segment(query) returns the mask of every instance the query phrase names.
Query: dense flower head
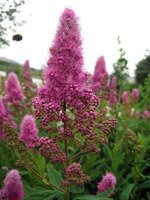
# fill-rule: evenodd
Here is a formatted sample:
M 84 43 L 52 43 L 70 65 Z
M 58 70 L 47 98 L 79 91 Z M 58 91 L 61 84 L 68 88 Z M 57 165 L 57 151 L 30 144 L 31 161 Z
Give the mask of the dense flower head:
M 150 119 L 150 110 L 145 110 L 143 113 L 144 118 Z
M 18 171 L 16 170 L 12 170 L 8 172 L 4 180 L 3 194 L 6 200 L 22 200 L 24 196 L 23 189 L 23 185 L 21 179 L 21 177 Z
M 3 129 L 3 123 L 5 119 L 5 110 L 3 102 L 3 99 L 1 95 L 0 98 L 0 140 L 6 138 L 6 134 Z
M 29 115 L 26 115 L 23 119 L 23 120 L 20 127 L 21 131 L 20 136 L 19 136 L 21 141 L 24 141 L 25 142 L 27 147 L 29 148 L 33 148 L 35 146 L 38 139 L 38 130 L 35 123 L 35 118 L 34 120 L 33 116 Z
M 25 83 L 29 88 L 32 84 L 31 70 L 30 67 L 29 62 L 30 61 L 26 60 L 22 68 L 22 76 L 25 81 Z
M 133 99 L 136 103 L 138 101 L 139 95 L 138 89 L 134 88 L 132 92 Z
M 111 173 L 105 173 L 107 174 L 103 176 L 102 180 L 98 183 L 97 188 L 98 186 L 98 193 L 104 192 L 105 191 L 111 188 L 114 188 L 116 184 L 116 177 Z
M 7 101 L 13 104 L 13 105 L 18 106 L 20 102 L 23 98 L 24 97 L 19 83 L 17 76 L 14 72 L 10 72 L 12 73 L 9 73 L 6 83 L 6 94 L 7 92 L 6 97 Z
M 61 150 L 57 142 L 52 139 L 50 139 L 47 137 L 41 137 L 40 139 L 39 137 L 38 143 L 39 151 L 41 154 L 42 155 L 46 158 L 53 163 L 56 163 L 61 162 L 59 163 L 65 162 L 67 157 L 66 156 Z
M 103 56 L 99 57 L 96 63 L 94 73 L 92 77 L 92 83 L 91 87 L 94 92 L 95 92 L 101 88 L 101 82 L 103 78 L 104 75 L 107 74 L 108 74 L 106 68 L 105 60 Z
M 54 39 L 52 47 L 50 49 L 50 53 L 51 55 L 48 61 L 47 65 L 48 65 L 46 69 L 44 74 L 45 80 L 45 85 L 47 92 L 47 94 L 51 100 L 55 100 L 60 101 L 63 97 L 64 99 L 68 95 L 69 91 L 68 87 L 72 84 L 74 85 L 78 85 L 78 87 L 81 87 L 84 83 L 87 78 L 87 74 L 83 72 L 83 60 L 81 44 L 82 42 L 80 35 L 79 27 L 78 23 L 78 19 L 75 14 L 73 10 L 66 8 L 63 13 L 60 19 L 60 22 L 55 39 Z
M 65 172 L 66 179 L 64 180 L 63 180 L 62 184 L 65 186 L 74 184 L 75 182 L 77 185 L 81 185 L 85 183 L 89 182 L 90 178 L 89 180 L 89 177 L 84 175 L 82 168 L 80 164 L 80 163 L 73 162 L 73 163 L 66 167 Z
M 3 102 L 3 98 L 4 97 L 0 96 L 0 119 L 4 117 L 5 113 L 5 110 Z
M 122 95 L 122 102 L 125 104 L 129 103 L 129 96 L 127 91 L 124 91 Z

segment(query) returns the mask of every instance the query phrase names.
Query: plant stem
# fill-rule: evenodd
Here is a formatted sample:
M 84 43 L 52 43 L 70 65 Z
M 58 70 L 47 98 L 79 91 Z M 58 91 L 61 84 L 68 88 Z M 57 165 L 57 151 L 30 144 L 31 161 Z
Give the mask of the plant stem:
M 79 156 L 84 154 L 87 153 L 86 148 L 86 147 L 79 152 L 70 158 L 69 161 L 70 161 L 78 157 Z
M 69 164 L 69 160 L 68 149 L 68 142 L 67 138 L 65 138 L 64 143 L 65 153 L 67 158 L 66 161 L 65 166 L 66 168 Z M 69 187 L 67 186 L 65 194 L 65 200 L 69 200 L 69 194 L 70 196 Z M 66 103 L 64 100 L 63 105 L 63 110 L 66 115 Z M 66 125 L 67 127 L 66 121 L 64 121 L 64 134 L 66 131 Z

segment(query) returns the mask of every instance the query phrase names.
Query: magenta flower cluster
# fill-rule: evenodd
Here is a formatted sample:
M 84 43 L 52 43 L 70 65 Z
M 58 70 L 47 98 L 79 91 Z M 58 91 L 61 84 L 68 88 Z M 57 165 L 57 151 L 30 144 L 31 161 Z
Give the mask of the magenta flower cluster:
M 99 57 L 96 63 L 94 73 L 92 77 L 92 81 L 91 88 L 93 91 L 94 92 L 96 93 L 102 86 L 102 82 L 105 75 L 108 74 L 106 70 L 106 66 L 104 57 L 102 56 L 100 57 Z
M 124 91 L 122 95 L 122 102 L 125 104 L 129 103 L 129 95 L 127 91 Z
M 25 143 L 28 148 L 32 148 L 36 146 L 38 139 L 38 130 L 36 126 L 34 117 L 30 115 L 26 115 L 23 119 L 23 120 L 20 126 L 20 131 L 21 129 L 20 135 L 19 137 L 21 141 L 25 142 Z
M 116 184 L 117 180 L 116 182 L 116 177 L 111 173 L 105 173 L 107 174 L 103 176 L 102 180 L 98 183 L 97 187 L 98 189 L 98 193 L 100 193 L 105 191 L 111 188 L 114 188 Z
M 138 89 L 134 88 L 132 92 L 132 94 L 134 102 L 138 102 L 139 94 Z
M 41 137 L 38 141 L 39 152 L 50 161 L 53 163 L 60 163 L 58 162 L 62 163 L 66 161 L 66 157 L 65 153 L 62 152 L 59 146 L 53 139 L 49 139 L 48 137 Z
M 21 100 L 22 100 L 24 96 L 21 89 L 17 76 L 14 72 L 10 72 L 12 73 L 9 73 L 6 84 L 6 97 L 7 101 L 11 103 L 15 106 L 18 106 L 19 105 Z
M 18 171 L 16 170 L 12 170 L 8 172 L 4 180 L 4 186 L 1 192 L 3 197 L 5 198 L 3 199 L 10 200 L 22 200 L 24 196 L 22 180 L 21 181 L 21 177 Z
M 27 86 L 31 86 L 32 84 L 32 80 L 31 71 L 30 67 L 29 62 L 30 61 L 26 60 L 22 68 L 22 76 L 26 83 L 27 84 L 29 85 Z
M 87 80 L 88 76 L 86 72 L 83 71 L 83 59 L 81 46 L 82 42 L 80 35 L 80 31 L 78 23 L 78 19 L 75 14 L 71 9 L 66 8 L 61 17 L 56 36 L 50 49 L 50 57 L 48 61 L 47 66 L 44 72 L 44 86 L 38 89 L 38 95 L 33 100 L 33 105 L 35 109 L 35 115 L 37 119 L 39 119 L 41 127 L 49 133 L 49 137 L 43 137 L 39 138 L 37 147 L 39 151 L 45 158 L 53 163 L 59 162 L 61 163 L 65 163 L 66 178 L 63 182 L 64 186 L 74 183 L 79 184 L 83 184 L 89 181 L 89 177 L 85 176 L 79 163 L 71 163 L 69 152 L 70 143 L 74 142 L 74 145 L 82 151 L 84 148 L 85 153 L 94 152 L 100 152 L 101 137 L 105 140 L 109 131 L 115 127 L 117 121 L 104 119 L 98 116 L 101 114 L 97 110 L 99 103 L 99 99 L 92 90 L 87 87 Z M 100 85 L 104 85 L 104 80 L 108 75 L 106 71 L 105 62 L 103 57 L 101 57 L 98 62 L 100 66 L 99 70 L 101 74 L 99 78 L 93 77 L 94 82 L 98 81 Z M 64 146 L 60 145 L 63 141 Z
M 4 131 L 3 127 L 4 123 L 8 123 L 9 124 L 13 127 L 16 127 L 16 123 L 14 121 L 11 113 L 8 106 L 8 102 L 1 96 L 0 97 L 0 139 L 5 139 L 6 137 L 6 133 Z
M 117 83 L 117 79 L 114 75 L 112 78 L 111 86 L 110 87 L 109 100 L 109 104 L 110 106 L 115 105 L 117 105 L 117 96 L 116 89 Z

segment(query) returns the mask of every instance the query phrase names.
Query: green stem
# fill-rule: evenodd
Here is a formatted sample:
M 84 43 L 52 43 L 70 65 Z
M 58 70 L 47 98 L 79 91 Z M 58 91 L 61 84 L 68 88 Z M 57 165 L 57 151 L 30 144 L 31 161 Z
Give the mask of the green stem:
M 67 157 L 65 165 L 66 168 L 69 164 L 69 160 L 68 149 L 68 142 L 67 137 L 64 141 L 64 145 L 66 157 Z M 65 196 L 65 200 L 69 200 L 70 193 L 69 188 L 68 186 L 66 189 Z M 66 103 L 64 100 L 63 105 L 63 110 L 66 115 Z M 65 134 L 67 124 L 66 123 L 65 121 L 64 123 L 64 132 Z
M 79 152 L 70 158 L 69 161 L 70 161 L 78 157 L 79 156 L 83 155 L 83 154 L 87 153 L 86 148 L 86 147 Z

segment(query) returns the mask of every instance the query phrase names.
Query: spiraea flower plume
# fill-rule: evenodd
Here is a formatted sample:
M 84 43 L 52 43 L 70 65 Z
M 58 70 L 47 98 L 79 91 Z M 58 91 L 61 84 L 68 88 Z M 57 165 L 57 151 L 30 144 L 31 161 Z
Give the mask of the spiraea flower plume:
M 34 117 L 30 115 L 26 115 L 23 119 L 23 120 L 20 127 L 21 131 L 20 136 L 19 136 L 21 141 L 24 141 L 27 147 L 32 148 L 37 145 L 36 144 L 36 143 L 38 139 L 38 130 L 36 126 Z
M 82 41 L 80 34 L 80 31 L 77 18 L 73 10 L 66 8 L 61 17 L 56 36 L 50 49 L 50 57 L 47 64 L 47 67 L 44 73 L 44 87 L 39 88 L 37 97 L 33 98 L 33 103 L 35 110 L 35 116 L 40 120 L 42 128 L 49 132 L 50 137 L 43 137 L 38 140 L 38 144 L 39 152 L 49 160 L 54 163 L 58 162 L 65 163 L 66 169 L 66 180 L 64 180 L 64 185 L 67 185 L 68 177 L 70 179 L 67 174 L 70 169 L 78 169 L 82 172 L 81 166 L 77 163 L 71 164 L 71 161 L 74 161 L 75 155 L 71 160 L 68 150 L 70 144 L 74 143 L 82 152 L 77 154 L 81 156 L 82 153 L 88 153 L 90 152 L 95 153 L 100 151 L 100 144 L 104 144 L 107 143 L 107 134 L 113 130 L 116 124 L 116 120 L 110 120 L 106 119 L 103 111 L 97 111 L 99 103 L 99 98 L 94 94 L 92 90 L 86 87 L 87 75 L 83 70 Z M 83 176 L 80 180 L 73 182 L 75 183 L 83 183 L 88 180 Z M 103 66 L 101 70 L 105 75 L 105 66 Z M 60 143 L 64 142 L 64 148 Z
M 18 106 L 19 105 L 21 100 L 22 100 L 24 96 L 21 89 L 17 76 L 14 72 L 10 72 L 12 73 L 9 73 L 6 83 L 6 97 L 7 101 L 11 103 L 15 106 Z
M 92 77 L 92 82 L 91 89 L 96 93 L 102 86 L 102 82 L 104 78 L 105 75 L 108 75 L 106 68 L 105 60 L 103 56 L 99 57 L 96 63 L 94 73 Z M 107 81 L 106 82 L 107 84 Z
M 117 78 L 114 76 L 113 75 L 110 87 L 109 100 L 109 104 L 110 106 L 115 105 L 117 105 L 117 95 L 116 90 L 117 82 Z
M 26 87 L 30 88 L 32 85 L 32 80 L 31 71 L 30 67 L 29 62 L 30 61 L 26 60 L 22 68 L 22 78 L 24 79 L 24 83 Z
M 134 88 L 132 92 L 132 95 L 134 102 L 138 102 L 139 94 L 138 89 Z
M 9 200 L 22 200 L 24 196 L 23 187 L 23 186 L 20 174 L 19 173 L 17 170 L 12 170 L 8 172 L 4 180 L 3 194 L 4 198 L 4 199 Z
M 106 176 L 105 174 L 100 182 L 99 181 L 97 188 L 98 186 L 98 193 L 104 192 L 105 191 L 111 188 L 114 188 L 116 184 L 117 180 L 116 182 L 116 177 L 111 173 L 106 173 Z

